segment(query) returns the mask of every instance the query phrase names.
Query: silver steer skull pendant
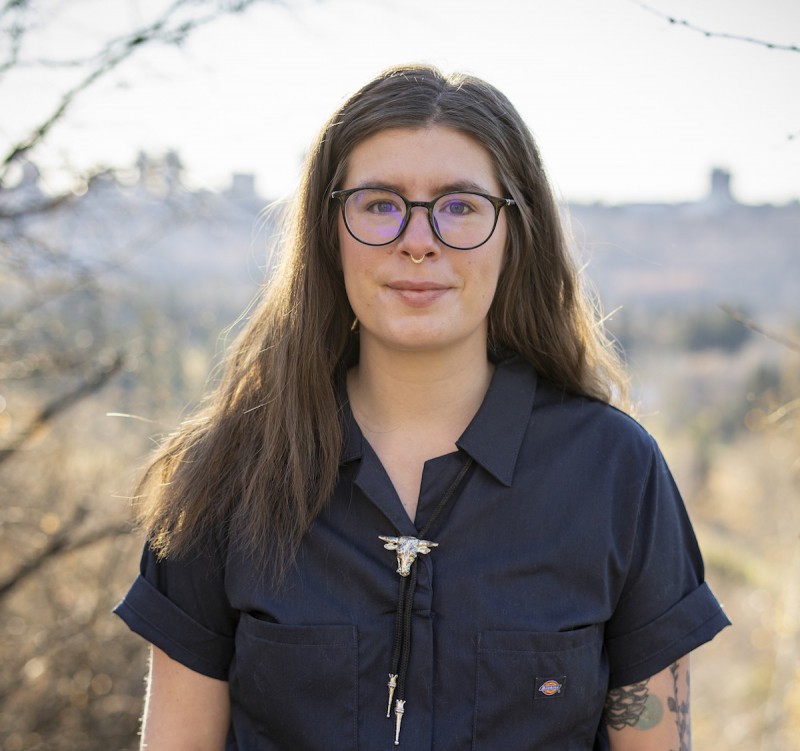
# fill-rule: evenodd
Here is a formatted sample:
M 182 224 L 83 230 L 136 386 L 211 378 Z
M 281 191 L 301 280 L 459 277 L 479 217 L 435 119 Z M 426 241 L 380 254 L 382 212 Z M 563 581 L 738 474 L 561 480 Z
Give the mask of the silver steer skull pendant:
M 384 548 L 388 550 L 395 550 L 398 564 L 397 573 L 401 576 L 405 577 L 409 576 L 411 568 L 418 555 L 430 553 L 431 549 L 438 546 L 438 543 L 409 536 L 391 537 L 393 536 L 379 536 L 379 539 L 385 542 Z

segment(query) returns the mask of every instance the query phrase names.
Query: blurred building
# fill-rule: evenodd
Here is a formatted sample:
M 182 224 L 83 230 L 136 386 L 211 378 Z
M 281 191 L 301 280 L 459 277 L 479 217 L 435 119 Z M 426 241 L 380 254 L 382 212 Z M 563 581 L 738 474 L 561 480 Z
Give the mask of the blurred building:
M 732 174 L 718 167 L 711 172 L 707 196 L 695 202 L 669 204 L 649 203 L 620 205 L 572 204 L 567 211 L 576 252 L 586 266 L 588 275 L 599 291 L 606 310 L 620 306 L 649 309 L 728 305 L 763 314 L 780 316 L 797 311 L 797 281 L 800 277 L 800 202 L 795 201 L 784 206 L 739 204 L 732 191 Z
M 800 203 L 755 206 L 739 203 L 732 192 L 732 174 L 720 167 L 711 171 L 707 196 L 697 201 L 684 203 L 574 204 L 564 208 L 571 227 L 575 251 L 607 307 L 649 308 L 726 304 L 765 314 L 796 311 L 796 280 L 800 278 Z M 85 193 L 50 211 L 31 216 L 50 243 L 68 243 L 70 253 L 106 269 L 109 274 L 132 276 L 156 290 L 244 306 L 269 268 L 281 210 L 263 211 L 268 202 L 258 195 L 253 174 L 234 173 L 228 188 L 220 192 L 187 189 L 184 182 L 182 161 L 175 151 L 156 158 L 141 152 L 133 169 L 104 173 L 92 179 Z M 45 200 L 36 166 L 27 162 L 17 186 L 0 192 L 0 210 L 16 210 Z

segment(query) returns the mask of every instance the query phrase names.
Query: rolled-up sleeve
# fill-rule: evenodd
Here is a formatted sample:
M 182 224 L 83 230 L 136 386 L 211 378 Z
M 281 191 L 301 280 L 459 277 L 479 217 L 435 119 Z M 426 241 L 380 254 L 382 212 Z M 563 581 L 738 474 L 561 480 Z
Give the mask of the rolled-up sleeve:
M 606 646 L 610 668 L 609 686 L 613 688 L 641 681 L 662 670 L 683 656 L 711 639 L 730 622 L 704 580 L 704 566 L 695 535 L 682 499 L 659 450 L 652 442 L 652 459 L 638 507 L 637 529 L 625 584 L 613 615 L 606 625 Z
M 147 544 L 142 556 L 139 576 L 114 611 L 131 629 L 172 658 L 194 671 L 213 678 L 226 680 L 234 649 L 234 639 L 238 614 L 229 604 L 225 593 L 223 557 L 216 548 L 193 553 L 184 558 L 159 560 Z

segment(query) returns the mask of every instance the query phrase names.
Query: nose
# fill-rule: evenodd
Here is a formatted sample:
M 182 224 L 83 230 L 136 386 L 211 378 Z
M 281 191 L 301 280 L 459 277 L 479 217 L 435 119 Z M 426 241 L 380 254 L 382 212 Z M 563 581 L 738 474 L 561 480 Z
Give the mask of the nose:
M 398 242 L 397 250 L 405 256 L 419 259 L 425 257 L 431 258 L 441 253 L 440 243 L 431 226 L 428 211 L 423 207 L 412 207 L 408 222 Z

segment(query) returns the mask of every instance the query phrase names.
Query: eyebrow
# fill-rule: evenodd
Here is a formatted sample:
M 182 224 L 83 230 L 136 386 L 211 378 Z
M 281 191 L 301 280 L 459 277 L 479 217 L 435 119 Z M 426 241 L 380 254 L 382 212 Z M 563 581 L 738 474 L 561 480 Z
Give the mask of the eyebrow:
M 453 192 L 477 192 L 491 195 L 492 191 L 488 190 L 485 186 L 470 180 L 460 180 L 452 182 L 436 185 L 430 193 L 437 196 Z M 354 189 L 375 188 L 391 190 L 404 196 L 404 191 L 399 184 L 388 181 L 369 178 L 361 181 L 352 188 Z

